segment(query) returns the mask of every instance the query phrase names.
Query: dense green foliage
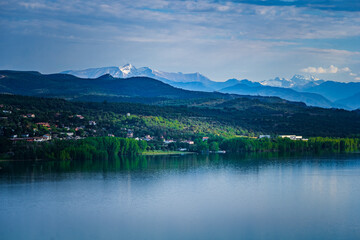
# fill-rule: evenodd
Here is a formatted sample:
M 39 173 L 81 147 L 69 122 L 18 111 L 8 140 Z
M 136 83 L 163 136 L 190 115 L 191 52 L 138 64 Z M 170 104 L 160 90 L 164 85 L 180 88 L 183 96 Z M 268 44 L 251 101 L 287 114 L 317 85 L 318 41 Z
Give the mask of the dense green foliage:
M 0 127 L 3 127 L 4 135 L 33 133 L 34 123 L 46 121 L 53 125 L 58 125 L 58 127 L 67 126 L 74 130 L 77 126 L 86 125 L 87 130 L 96 129 L 96 134 L 92 131 L 87 131 L 88 134 L 82 135 L 82 131 L 75 133 L 81 136 L 105 136 L 110 133 L 120 137 L 126 137 L 126 128 L 134 130 L 134 136 L 142 137 L 147 134 L 158 137 L 192 139 L 200 135 L 220 136 L 228 138 L 238 135 L 256 136 L 258 134 L 294 134 L 309 137 L 355 137 L 360 135 L 360 112 L 356 111 L 351 112 L 337 109 L 310 108 L 300 103 L 292 103 L 276 98 L 240 98 L 232 100 L 216 99 L 161 101 L 164 106 L 127 103 L 121 103 L 71 102 L 59 99 L 52 99 L 5 95 L 0 95 L 0 103 L 12 110 L 14 114 L 5 114 L 0 111 L 0 115 L 8 119 L 0 119 Z M 20 114 L 33 113 L 37 116 L 33 119 L 23 119 Z M 87 123 L 90 119 L 96 121 L 97 125 L 90 128 Z M 68 117 L 78 114 L 85 116 L 83 120 Z M 62 132 L 64 129 L 56 129 L 52 126 L 52 132 Z M 43 129 L 38 129 L 42 134 L 47 132 Z M 125 115 L 131 113 L 130 117 Z
M 307 141 L 303 141 L 299 140 L 296 141 L 285 138 L 268 139 L 234 138 L 226 140 L 221 144 L 221 148 L 226 150 L 230 152 L 254 152 L 267 151 L 290 152 L 315 152 L 315 153 L 323 151 L 334 152 L 341 152 L 360 151 L 360 140 L 357 138 L 327 138 L 317 137 L 315 138 L 311 138 Z
M 147 145 L 145 141 L 137 141 L 133 139 L 128 139 L 112 137 L 99 137 L 95 138 L 91 137 L 84 139 L 75 141 L 73 140 L 58 140 L 51 142 L 36 143 L 22 142 L 17 142 L 13 148 L 14 154 L 13 159 L 36 159 L 59 160 L 101 160 L 114 159 L 122 155 L 135 155 L 140 153 L 146 149 Z
M 219 99 L 164 100 L 158 105 L 148 105 L 135 103 L 81 102 L 71 102 L 61 99 L 41 98 L 7 95 L 0 95 L 0 147 L 0 154 L 10 156 L 14 153 L 13 159 L 110 159 L 123 154 L 137 154 L 145 150 L 176 151 L 180 149 L 195 152 L 215 152 L 219 150 L 225 150 L 229 152 L 257 152 L 262 151 L 285 152 L 312 152 L 327 151 L 338 152 L 359 150 L 360 116 L 358 111 L 333 110 L 317 108 L 309 108 L 300 103 L 292 103 L 274 98 L 240 98 L 231 100 Z M 280 134 L 294 134 L 310 137 L 308 141 L 292 141 L 288 139 L 253 139 L 259 134 L 269 134 L 273 136 Z M 39 137 L 49 133 L 53 139 L 49 142 L 41 143 L 21 141 L 12 143 L 9 139 L 12 135 L 35 137 Z M 152 138 L 147 142 L 134 140 L 134 138 L 145 139 L 149 134 Z M 46 122 L 50 126 L 40 126 L 38 122 Z M 310 138 L 315 136 L 322 136 L 322 138 Z M 89 123 L 95 121 L 95 126 Z M 167 143 L 163 140 L 173 140 Z M 29 114 L 34 117 L 25 117 Z M 117 137 L 104 137 L 109 135 Z M 189 144 L 190 140 L 195 144 Z M 342 120 L 340 125 L 338 119 Z

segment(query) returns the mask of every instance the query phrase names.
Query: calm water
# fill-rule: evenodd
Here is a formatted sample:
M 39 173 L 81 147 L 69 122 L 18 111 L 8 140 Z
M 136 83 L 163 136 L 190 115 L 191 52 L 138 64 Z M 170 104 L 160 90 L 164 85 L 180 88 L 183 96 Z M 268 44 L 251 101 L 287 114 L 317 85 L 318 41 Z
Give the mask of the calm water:
M 0 239 L 156 239 L 360 239 L 360 154 L 347 154 L 347 155 L 287 157 L 265 156 L 240 156 L 220 155 L 200 156 L 146 157 L 97 162 L 0 162 Z

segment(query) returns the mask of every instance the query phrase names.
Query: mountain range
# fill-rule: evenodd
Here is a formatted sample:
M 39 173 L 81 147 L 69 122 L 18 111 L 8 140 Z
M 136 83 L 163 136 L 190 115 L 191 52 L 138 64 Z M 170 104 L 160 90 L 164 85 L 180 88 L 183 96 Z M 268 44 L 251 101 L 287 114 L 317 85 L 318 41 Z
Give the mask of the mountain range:
M 191 73 L 185 74 L 180 72 L 176 73 L 172 73 L 156 70 L 146 67 L 137 68 L 130 64 L 127 64 L 121 67 L 113 67 L 93 68 L 82 70 L 70 70 L 62 72 L 62 74 L 68 74 L 83 78 L 96 78 L 108 74 L 116 78 L 147 77 L 161 81 L 175 87 L 187 90 L 209 92 L 219 92 L 246 95 L 273 96 L 279 97 L 291 101 L 300 101 L 305 103 L 310 106 L 314 106 L 328 108 L 342 108 L 351 110 L 360 108 L 360 101 L 355 101 L 359 98 L 360 92 L 360 83 L 344 83 L 333 81 L 326 81 L 310 76 L 295 75 L 290 79 L 275 77 L 277 78 L 257 82 L 253 82 L 246 79 L 240 80 L 236 79 L 232 79 L 222 82 L 213 81 L 199 73 Z

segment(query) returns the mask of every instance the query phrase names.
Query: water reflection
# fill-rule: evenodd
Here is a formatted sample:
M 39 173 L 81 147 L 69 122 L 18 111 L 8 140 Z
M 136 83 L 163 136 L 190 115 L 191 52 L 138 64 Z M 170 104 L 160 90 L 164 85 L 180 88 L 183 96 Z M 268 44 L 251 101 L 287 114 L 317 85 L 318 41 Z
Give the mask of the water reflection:
M 297 165 L 301 166 L 308 161 L 311 161 L 311 168 L 326 164 L 327 168 L 332 166 L 336 168 L 345 164 L 343 160 L 356 159 L 360 154 L 358 153 L 348 154 L 316 155 L 279 154 L 277 153 L 252 153 L 250 154 L 217 154 L 203 155 L 199 154 L 179 155 L 143 156 L 123 156 L 113 160 L 67 161 L 6 161 L 0 162 L 0 181 L 12 182 L 13 181 L 28 181 L 41 180 L 42 178 L 58 180 L 60 177 L 67 178 L 66 173 L 76 173 L 80 174 L 93 173 L 102 173 L 105 178 L 108 173 L 124 173 L 129 174 L 137 172 L 152 174 L 171 171 L 182 171 L 184 172 L 204 168 L 221 169 L 225 168 L 234 171 L 257 173 L 261 169 L 267 166 L 278 167 L 285 167 L 289 165 L 293 168 Z
M 358 202 L 360 198 L 360 154 L 315 155 L 279 155 L 271 154 L 227 155 L 143 156 L 131 157 L 124 157 L 110 161 L 14 162 L 0 162 L 0 239 L 239 239 L 360 239 L 360 208 Z

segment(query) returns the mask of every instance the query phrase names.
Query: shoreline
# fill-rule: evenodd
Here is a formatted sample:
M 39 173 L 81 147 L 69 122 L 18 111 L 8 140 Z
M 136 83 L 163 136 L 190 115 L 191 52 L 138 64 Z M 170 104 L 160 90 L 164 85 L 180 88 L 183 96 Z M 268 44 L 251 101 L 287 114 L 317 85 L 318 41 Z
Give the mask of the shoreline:
M 147 156 L 162 155 L 183 155 L 192 154 L 196 154 L 196 152 L 189 152 L 173 151 L 146 151 L 148 152 L 144 152 L 139 155 Z

